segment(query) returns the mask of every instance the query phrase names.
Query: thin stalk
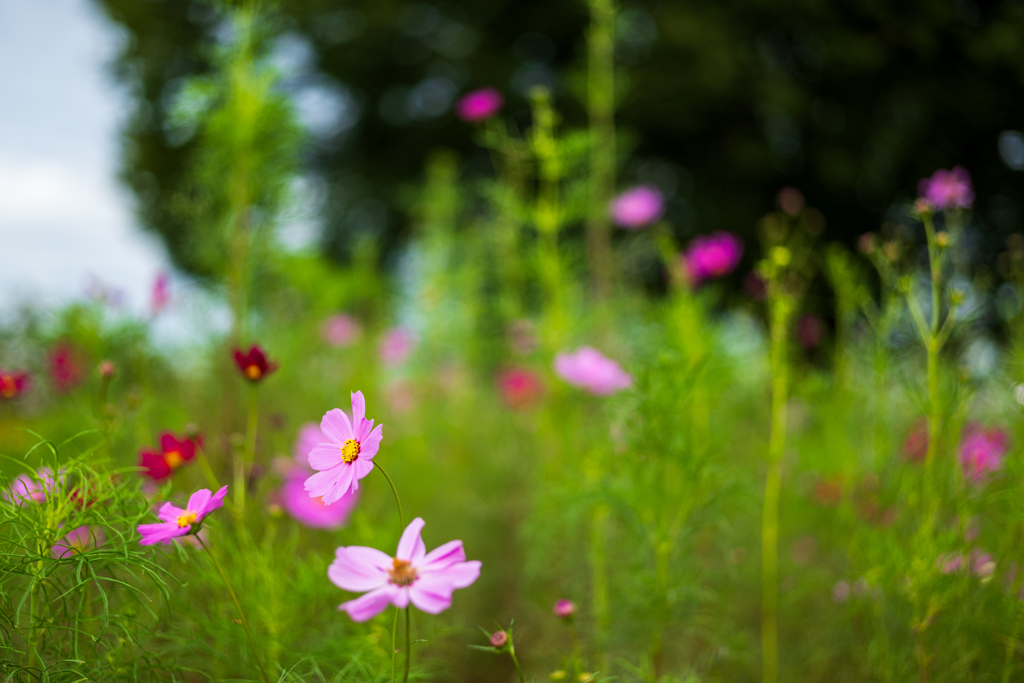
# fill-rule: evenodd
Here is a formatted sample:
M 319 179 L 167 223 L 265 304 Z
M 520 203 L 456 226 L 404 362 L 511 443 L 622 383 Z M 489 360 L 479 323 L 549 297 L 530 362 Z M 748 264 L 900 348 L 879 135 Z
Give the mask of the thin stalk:
M 394 614 L 392 632 L 392 683 L 396 683 L 397 659 L 398 650 L 397 645 L 397 640 L 398 618 L 400 610 L 398 607 L 395 607 Z
M 252 650 L 263 677 L 265 683 L 270 683 L 270 679 L 263 665 L 251 633 L 248 623 L 241 606 L 227 576 L 219 562 L 200 536 L 196 533 L 195 538 L 204 549 L 213 562 L 226 586 L 240 616 L 241 621 L 247 635 Z
M 523 672 L 515 653 L 514 646 L 509 647 L 509 653 L 512 660 L 516 668 L 518 676 L 519 683 L 525 683 Z
M 785 301 L 775 301 L 771 308 L 772 323 L 771 328 L 772 416 L 762 521 L 762 637 L 763 683 L 778 683 L 778 550 L 779 504 L 781 485 L 781 462 L 785 447 L 786 433 L 788 381 L 787 352 L 787 339 L 790 305 Z
M 405 528 L 403 512 L 398 492 L 391 478 L 381 466 L 375 460 L 372 461 L 375 468 L 378 469 L 387 480 L 392 490 L 396 503 L 400 520 L 400 524 L 403 532 Z
M 598 652 L 598 666 L 601 671 L 608 672 L 608 645 L 610 625 L 609 597 L 608 592 L 608 572 L 606 554 L 606 546 L 609 509 L 606 504 L 598 504 L 594 509 L 592 518 L 591 539 L 592 601 L 595 623 L 595 639 Z
M 937 510 L 934 469 L 939 440 L 941 409 L 939 389 L 939 353 L 941 349 L 940 331 L 941 313 L 941 272 L 940 251 L 937 243 L 933 224 L 930 214 L 924 213 L 922 217 L 926 232 L 928 247 L 931 282 L 931 311 L 929 331 L 925 341 L 927 356 L 927 428 L 928 440 L 925 462 L 925 485 L 926 517 L 923 529 L 927 531 L 931 529 Z
M 405 609 L 405 647 L 406 651 L 403 678 L 403 683 L 407 683 L 409 678 L 411 655 L 411 626 L 410 607 L 407 605 Z
M 249 385 L 246 437 L 242 459 L 240 463 L 236 454 L 234 478 L 236 514 L 240 520 L 244 518 L 245 501 L 247 485 L 246 476 L 251 470 L 255 457 L 255 451 L 258 423 L 258 383 L 252 381 Z

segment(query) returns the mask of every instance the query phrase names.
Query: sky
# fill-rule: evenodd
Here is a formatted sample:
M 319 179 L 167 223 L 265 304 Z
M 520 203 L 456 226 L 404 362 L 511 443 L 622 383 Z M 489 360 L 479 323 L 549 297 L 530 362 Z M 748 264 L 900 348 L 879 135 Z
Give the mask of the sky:
M 147 311 L 150 287 L 158 272 L 169 269 L 168 259 L 160 241 L 136 228 L 131 195 L 117 181 L 120 146 L 118 131 L 132 109 L 128 94 L 110 75 L 107 67 L 125 37 L 89 0 L 0 0 L 0 87 L 0 315 L 28 302 L 46 306 L 58 305 L 104 289 L 117 293 L 127 310 L 140 313 Z

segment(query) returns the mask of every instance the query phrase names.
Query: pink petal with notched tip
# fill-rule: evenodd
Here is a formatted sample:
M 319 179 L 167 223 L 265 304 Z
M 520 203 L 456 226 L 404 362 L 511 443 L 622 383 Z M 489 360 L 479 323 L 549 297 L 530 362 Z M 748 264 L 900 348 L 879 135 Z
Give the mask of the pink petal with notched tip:
M 425 555 L 425 546 L 420 535 L 425 523 L 422 518 L 417 517 L 407 526 L 403 533 L 398 545 L 395 557 L 402 560 L 411 562 L 415 567 L 419 567 L 421 561 Z
M 377 427 L 368 433 L 365 437 L 360 439 L 360 458 L 372 459 L 377 454 L 382 438 L 382 425 L 377 425 Z M 372 420 L 367 424 L 372 425 Z
M 410 601 L 419 609 L 430 614 L 437 614 L 451 607 L 452 588 L 449 584 L 439 581 L 434 581 L 427 577 L 422 577 L 409 587 Z
M 455 540 L 444 544 L 426 554 L 420 564 L 421 571 L 440 571 L 456 563 L 465 561 L 465 554 L 461 540 Z
M 212 492 L 208 489 L 201 489 L 192 494 L 187 505 L 187 510 L 198 514 L 204 511 L 205 507 L 210 501 L 212 497 Z
M 355 622 L 363 622 L 382 612 L 393 600 L 394 595 L 399 590 L 390 584 L 386 584 L 355 599 L 341 604 L 338 609 L 346 611 Z
M 330 441 L 340 444 L 349 439 L 354 438 L 354 432 L 353 427 L 347 415 L 339 409 L 335 408 L 327 412 L 322 419 L 321 424 L 321 430 Z
M 200 520 L 213 511 L 222 507 L 224 499 L 226 495 L 228 487 L 225 485 L 214 494 L 201 510 L 197 510 Z
M 365 400 L 361 391 L 351 392 L 352 412 L 352 425 L 355 431 L 359 430 L 365 418 Z
M 357 458 L 352 464 L 355 470 L 354 475 L 354 481 L 357 482 L 358 480 L 367 476 L 374 466 L 371 460 L 361 458 Z
M 328 576 L 332 582 L 340 588 L 354 592 L 370 591 L 388 583 L 388 570 L 392 565 L 392 559 L 381 551 L 367 547 L 354 546 L 337 548 L 335 560 L 328 569 Z

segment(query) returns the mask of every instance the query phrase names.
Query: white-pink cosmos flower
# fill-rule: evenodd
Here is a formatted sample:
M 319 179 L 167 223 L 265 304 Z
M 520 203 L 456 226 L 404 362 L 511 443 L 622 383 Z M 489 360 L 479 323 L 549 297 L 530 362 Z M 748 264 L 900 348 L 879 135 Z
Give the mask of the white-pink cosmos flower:
M 616 362 L 606 357 L 594 348 L 586 346 L 571 354 L 561 353 L 555 357 L 555 372 L 569 383 L 582 388 L 596 395 L 608 395 L 630 387 L 633 380 Z
M 470 586 L 480 575 L 481 561 L 466 561 L 461 540 L 449 541 L 427 554 L 420 534 L 425 522 L 417 517 L 405 528 L 394 558 L 377 549 L 358 546 L 338 547 L 335 560 L 328 569 L 328 577 L 337 587 L 354 592 L 366 592 L 362 596 L 341 604 L 338 608 L 345 611 L 357 622 L 365 621 L 382 612 L 390 603 L 404 609 L 410 602 L 419 609 L 430 614 L 437 614 L 450 607 L 453 590 Z
M 321 429 L 327 441 L 314 446 L 308 454 L 308 463 L 318 472 L 305 481 L 304 488 L 313 498 L 321 498 L 323 503 L 328 505 L 342 498 L 345 494 L 358 490 L 358 480 L 366 476 L 373 468 L 372 458 L 377 454 L 382 437 L 382 425 L 374 426 L 374 420 L 365 420 L 365 402 L 362 392 L 356 391 L 351 394 L 352 406 L 352 420 L 340 409 L 329 410 L 324 416 L 321 423 Z

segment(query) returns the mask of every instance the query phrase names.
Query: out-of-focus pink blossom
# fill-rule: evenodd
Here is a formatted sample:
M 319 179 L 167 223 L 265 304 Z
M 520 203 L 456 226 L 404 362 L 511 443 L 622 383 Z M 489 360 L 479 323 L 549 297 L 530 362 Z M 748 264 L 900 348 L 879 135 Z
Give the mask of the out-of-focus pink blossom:
M 692 285 L 696 286 L 705 280 L 720 278 L 732 272 L 738 264 L 743 254 L 743 242 L 735 235 L 725 232 L 717 232 L 710 235 L 696 237 L 691 243 L 682 256 L 685 271 Z
M 809 349 L 814 349 L 818 347 L 823 340 L 825 332 L 825 323 L 819 316 L 813 315 L 804 315 L 798 320 L 797 327 L 797 338 L 802 347 Z
M 935 565 L 942 574 L 950 574 L 960 570 L 965 566 L 966 559 L 962 554 L 944 553 L 936 559 Z
M 350 315 L 343 313 L 330 316 L 323 324 L 322 333 L 324 340 L 329 344 L 336 347 L 346 347 L 356 342 L 361 335 L 362 328 L 358 321 Z
M 314 447 L 321 443 L 329 440 L 324 436 L 319 424 L 311 422 L 302 424 L 299 430 L 293 452 L 295 459 L 301 463 L 304 467 L 308 465 L 308 456 Z
M 563 598 L 556 601 L 553 611 L 556 616 L 563 619 L 571 619 L 575 614 L 576 610 L 576 606 L 574 602 L 568 599 Z
M 532 321 L 525 319 L 519 319 L 511 323 L 508 330 L 508 339 L 511 349 L 516 353 L 520 355 L 527 355 L 533 352 L 537 347 L 538 343 L 535 326 Z
M 957 166 L 950 170 L 939 169 L 929 178 L 924 178 L 919 182 L 918 191 L 920 198 L 925 200 L 931 208 L 942 210 L 957 208 L 970 208 L 974 200 L 974 193 L 969 174 L 966 169 L 961 166 Z
M 386 332 L 379 346 L 379 353 L 382 361 L 388 366 L 399 366 L 407 360 L 415 347 L 416 339 L 412 332 L 402 327 L 395 327 Z
M 524 409 L 530 407 L 543 395 L 544 386 L 539 376 L 532 371 L 522 368 L 509 368 L 498 374 L 498 384 L 503 400 L 512 409 Z
M 103 543 L 104 535 L 100 527 L 80 526 L 71 531 L 51 548 L 51 555 L 56 558 L 67 558 L 97 547 Z
M 480 561 L 467 561 L 461 541 L 457 540 L 446 543 L 427 554 L 420 534 L 425 522 L 420 518 L 416 518 L 406 528 L 399 542 L 395 556 L 391 557 L 374 548 L 354 546 L 337 548 L 335 560 L 328 569 L 328 578 L 341 589 L 365 594 L 338 606 L 356 622 L 365 621 L 380 613 L 391 603 L 402 610 L 410 604 L 427 613 L 436 614 L 449 608 L 454 590 L 471 586 L 479 576 L 481 565 Z
M 991 554 L 976 548 L 970 553 L 971 569 L 972 573 L 984 583 L 991 579 L 995 572 L 996 568 L 995 560 Z
M 996 428 L 986 429 L 975 423 L 971 423 L 965 430 L 964 436 L 959 449 L 959 459 L 965 478 L 969 480 L 980 484 L 986 481 L 990 473 L 994 472 L 999 469 L 1008 448 L 1008 437 L 1004 430 Z
M 170 287 L 169 278 L 166 272 L 159 272 L 154 280 L 150 294 L 150 310 L 151 316 L 155 318 L 159 315 L 167 308 L 171 301 Z
M 81 362 L 78 357 L 79 353 L 69 341 L 60 341 L 50 351 L 48 356 L 50 377 L 55 390 L 59 393 L 65 393 L 69 391 L 82 381 L 84 374 Z
M 651 224 L 661 218 L 665 210 L 665 202 L 661 191 L 652 185 L 642 185 L 628 189 L 613 199 L 609 207 L 609 212 L 612 219 L 619 226 L 626 229 L 639 229 Z
M 23 474 L 15 477 L 9 489 L 3 492 L 3 499 L 19 504 L 30 501 L 38 503 L 46 502 L 47 494 L 53 492 L 62 478 L 63 469 L 55 478 L 51 469 L 43 466 L 33 475 Z
M 469 123 L 475 123 L 489 119 L 500 111 L 504 103 L 504 96 L 496 89 L 492 87 L 485 87 L 470 92 L 464 95 L 455 104 L 455 114 L 462 120 Z
M 594 348 L 586 346 L 573 353 L 561 353 L 556 356 L 554 365 L 556 373 L 569 383 L 584 389 L 596 395 L 609 395 L 628 388 L 632 385 L 633 378 L 621 368 L 618 363 L 606 357 Z
M 330 505 L 324 503 L 322 497 L 311 497 L 304 487 L 306 473 L 301 472 L 296 475 L 289 476 L 282 485 L 279 493 L 281 505 L 289 515 L 307 527 L 325 529 L 338 529 L 345 525 L 359 498 L 359 492 L 353 491 L 345 494 Z

